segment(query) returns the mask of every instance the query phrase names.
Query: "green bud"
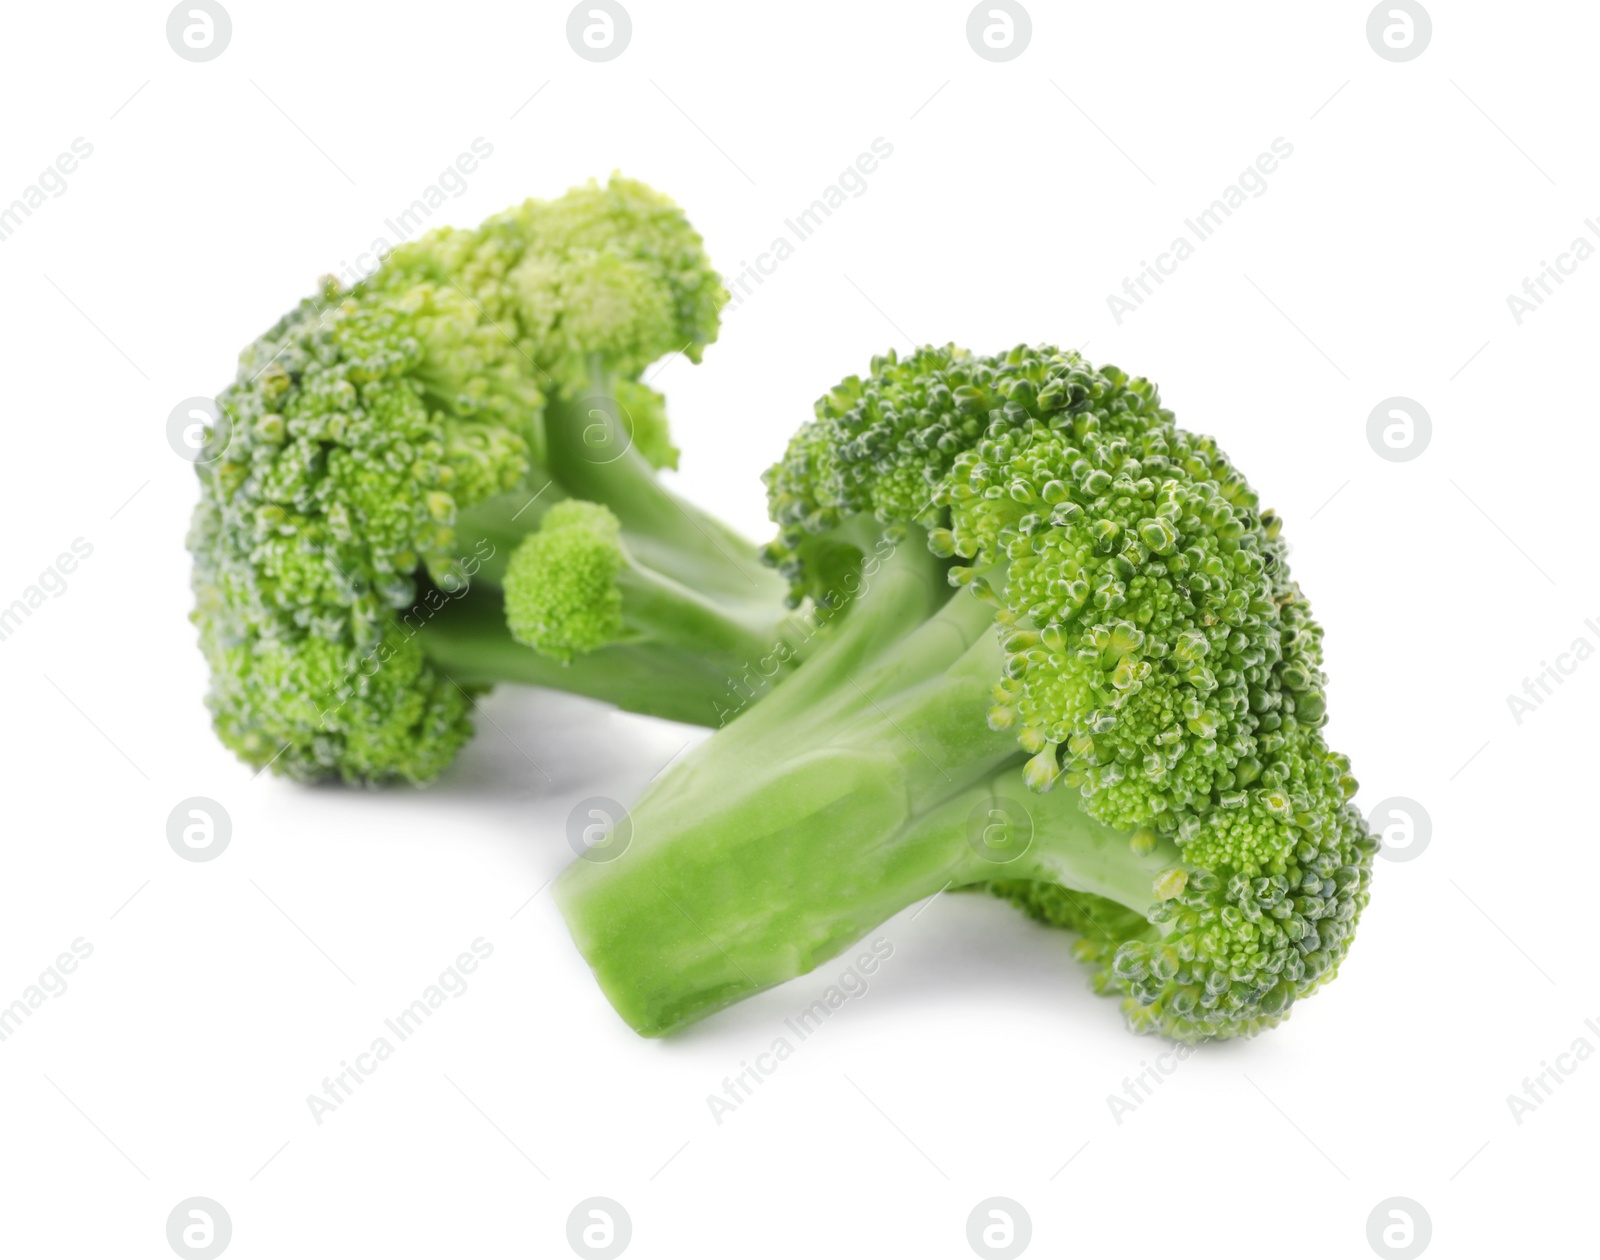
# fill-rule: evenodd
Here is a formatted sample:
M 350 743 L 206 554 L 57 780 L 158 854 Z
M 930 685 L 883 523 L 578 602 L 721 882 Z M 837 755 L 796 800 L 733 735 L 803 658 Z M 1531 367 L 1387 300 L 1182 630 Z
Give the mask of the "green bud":
M 1171 901 L 1183 892 L 1189 881 L 1189 874 L 1184 868 L 1173 867 L 1161 872 L 1153 882 L 1152 890 L 1158 901 Z

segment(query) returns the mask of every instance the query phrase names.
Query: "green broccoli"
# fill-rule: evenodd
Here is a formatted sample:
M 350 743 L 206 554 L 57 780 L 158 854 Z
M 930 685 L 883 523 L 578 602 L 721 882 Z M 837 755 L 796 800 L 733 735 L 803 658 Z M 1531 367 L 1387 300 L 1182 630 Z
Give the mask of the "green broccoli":
M 904 907 L 949 887 L 985 886 L 1045 921 L 1076 929 L 1099 990 L 1119 993 L 1132 1027 L 1186 1040 L 1247 1035 L 1273 1025 L 1337 972 L 1365 903 L 1376 844 L 1350 800 L 1356 788 L 1346 759 L 1325 746 L 1321 631 L 1288 571 L 1279 523 L 1212 440 L 1178 429 L 1150 382 L 1046 346 L 979 358 L 951 347 L 875 359 L 869 379 L 848 378 L 823 399 L 768 478 L 771 512 L 781 531 L 770 558 L 831 617 L 821 646 L 771 693 L 656 780 L 631 812 L 631 846 L 611 862 L 576 862 L 557 883 L 557 897 L 577 942 L 616 1009 L 641 1034 L 661 1035 L 816 966 Z
M 675 204 L 641 184 L 617 178 L 546 202 L 531 200 L 470 230 L 440 229 L 394 250 L 373 275 L 346 289 L 329 280 L 246 351 L 197 466 L 202 490 L 189 537 L 200 642 L 212 670 L 208 701 L 220 739 L 249 763 L 302 779 L 429 780 L 470 736 L 473 698 L 499 680 L 532 683 L 595 697 L 635 711 L 706 725 L 719 720 L 719 703 L 783 671 L 751 668 L 783 639 L 785 585 L 748 542 L 663 487 L 655 470 L 675 464 L 662 397 L 637 378 L 648 365 L 676 351 L 695 361 L 715 336 L 725 292 L 694 231 Z

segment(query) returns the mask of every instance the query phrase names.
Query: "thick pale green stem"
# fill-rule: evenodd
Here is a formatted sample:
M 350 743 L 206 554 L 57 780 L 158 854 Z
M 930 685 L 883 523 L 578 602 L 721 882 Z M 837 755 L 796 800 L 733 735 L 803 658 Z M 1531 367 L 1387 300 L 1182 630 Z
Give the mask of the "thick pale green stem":
M 609 406 L 610 377 L 596 358 L 587 395 L 552 398 L 546 409 L 539 463 L 517 489 L 464 509 L 456 520 L 456 554 L 435 576 L 452 593 L 465 583 L 471 591 L 428 617 L 423 642 L 431 658 L 462 684 L 519 681 L 587 695 L 636 711 L 701 725 L 717 726 L 768 691 L 805 653 L 805 624 L 786 607 L 787 582 L 762 563 L 756 547 L 662 486 L 654 469 L 628 444 Z M 620 520 L 627 563 L 619 576 L 627 638 L 563 664 L 515 642 L 504 625 L 498 593 L 512 555 L 553 506 L 572 497 L 604 505 Z
M 617 1009 L 639 1030 L 656 1035 L 808 969 L 899 908 L 904 887 L 947 866 L 942 839 L 925 850 L 891 843 L 926 806 L 963 789 L 969 778 L 1017 757 L 1014 741 L 986 730 L 980 714 L 1000 661 L 987 610 L 966 592 L 941 608 L 916 551 L 908 551 L 877 570 L 824 647 L 773 695 L 694 750 L 631 811 L 629 848 L 609 864 L 578 861 L 559 881 L 559 898 L 575 937 Z M 897 652 L 916 667 L 894 671 Z M 968 649 L 979 659 L 961 668 Z
M 1087 818 L 1070 789 L 1040 797 L 1024 787 L 1021 754 L 1011 733 L 989 731 L 983 715 L 1003 662 L 989 607 L 965 590 L 929 616 L 918 604 L 915 565 L 890 563 L 832 641 L 752 712 L 702 744 L 651 789 L 629 814 L 627 848 L 611 862 L 577 861 L 558 881 L 557 896 L 575 939 L 617 1011 L 639 1032 L 658 1036 L 817 966 L 905 907 L 942 889 L 1004 878 L 1047 880 L 1109 898 L 1142 912 L 1156 900 L 1151 881 L 1178 858 L 1170 843 L 1140 856 L 1126 836 Z
M 805 973 L 843 951 L 898 912 L 941 891 L 1004 878 L 1043 880 L 1107 898 L 1143 913 L 1158 900 L 1152 887 L 1158 875 L 1179 860 L 1169 844 L 1141 856 L 1131 848 L 1128 836 L 1088 819 L 1069 792 L 1040 798 L 1025 789 L 1019 764 L 973 784 L 910 818 L 892 765 L 855 755 L 818 754 L 791 768 L 781 782 L 764 785 L 758 801 L 733 804 L 701 827 L 662 835 L 657 815 L 646 807 L 629 817 L 629 849 L 607 865 L 578 861 L 557 882 L 557 898 L 577 944 L 617 1012 L 643 1036 L 665 1035 L 753 994 Z M 1011 834 L 996 842 L 991 835 L 997 825 Z
M 745 669 L 743 655 L 651 642 L 610 645 L 563 664 L 513 640 L 506 626 L 498 591 L 486 586 L 446 605 L 418 631 L 425 654 L 452 680 L 463 687 L 488 686 L 508 682 L 547 687 L 611 703 L 630 711 L 701 726 L 717 726 L 727 711 L 736 673 Z

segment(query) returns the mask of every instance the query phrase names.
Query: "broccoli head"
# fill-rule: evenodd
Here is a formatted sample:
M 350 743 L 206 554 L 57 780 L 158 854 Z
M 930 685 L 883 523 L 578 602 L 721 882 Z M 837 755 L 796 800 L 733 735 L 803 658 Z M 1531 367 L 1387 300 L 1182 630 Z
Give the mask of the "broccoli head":
M 638 378 L 649 364 L 678 351 L 695 361 L 714 336 L 725 291 L 681 209 L 644 185 L 618 178 L 547 201 L 530 200 L 471 229 L 439 229 L 392 251 L 373 275 L 346 289 L 329 280 L 243 353 L 235 382 L 218 397 L 219 419 L 197 466 L 202 490 L 189 537 L 200 642 L 212 670 L 208 702 L 221 740 L 249 763 L 301 778 L 426 781 L 446 765 L 470 734 L 473 697 L 496 681 L 536 682 L 684 721 L 714 723 L 729 674 L 771 648 L 786 615 L 782 587 L 747 541 L 665 489 L 655 470 L 676 464 L 661 397 Z M 693 587 L 695 597 L 677 610 L 655 589 L 651 604 L 612 626 L 603 613 L 619 600 L 606 578 L 620 573 L 601 552 L 543 547 L 551 567 L 522 562 L 520 581 L 595 600 L 581 652 L 516 641 L 505 624 L 501 586 L 514 553 L 552 516 L 565 520 L 585 501 L 663 580 Z M 680 623 L 721 618 L 722 638 L 704 651 Z
M 1376 846 L 1351 800 L 1356 788 L 1347 760 L 1327 747 L 1320 629 L 1289 573 L 1280 525 L 1213 440 L 1178 428 L 1150 382 L 1045 345 L 982 358 L 948 346 L 881 358 L 825 396 L 767 479 L 778 538 L 768 551 L 793 592 L 832 614 L 823 645 L 770 695 L 655 782 L 632 813 L 632 847 L 613 863 L 577 863 L 557 887 L 570 926 L 615 1005 L 640 1032 L 661 1033 L 818 964 L 912 901 L 950 887 L 987 887 L 1047 922 L 1075 929 L 1100 989 L 1120 994 L 1132 1027 L 1186 1040 L 1247 1035 L 1273 1025 L 1338 971 L 1365 903 Z

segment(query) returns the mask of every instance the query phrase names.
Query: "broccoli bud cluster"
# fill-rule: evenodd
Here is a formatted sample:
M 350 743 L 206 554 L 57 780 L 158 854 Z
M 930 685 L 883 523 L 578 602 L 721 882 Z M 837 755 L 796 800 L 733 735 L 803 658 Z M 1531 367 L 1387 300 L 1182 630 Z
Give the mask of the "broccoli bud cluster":
M 625 564 L 619 520 L 607 507 L 580 500 L 567 500 L 548 511 L 539 532 L 529 535 L 513 555 L 505 580 L 506 622 L 515 639 L 563 662 L 618 638 L 623 631 L 622 594 L 615 581 Z
M 1117 930 L 1098 929 L 1049 885 L 996 887 L 1038 916 L 1085 931 L 1084 949 L 1103 963 L 1099 983 L 1127 994 L 1131 1021 L 1185 1038 L 1239 1034 L 1275 1021 L 1337 969 L 1365 901 L 1375 843 L 1349 801 L 1357 788 L 1346 759 L 1325 747 L 1321 631 L 1289 573 L 1277 516 L 1260 510 L 1255 493 L 1212 439 L 1178 429 L 1151 382 L 1044 345 L 981 358 L 948 346 L 876 358 L 869 379 L 849 378 L 825 398 L 768 477 L 771 510 L 782 531 L 770 554 L 803 592 L 812 539 L 857 514 L 925 525 L 933 553 L 950 561 L 949 579 L 992 598 L 1007 660 L 988 717 L 992 729 L 1017 731 L 1031 787 L 1075 786 L 1090 817 L 1133 834 L 1135 846 L 1166 836 L 1178 845 L 1186 865 L 1145 920 L 1102 914 Z
M 203 491 L 190 534 L 200 641 L 213 669 L 209 704 L 222 741 L 248 761 L 298 777 L 432 777 L 470 733 L 469 698 L 430 668 L 401 617 L 421 599 L 438 599 L 468 580 L 452 550 L 457 509 L 517 485 L 528 468 L 527 444 L 514 420 L 539 406 L 537 387 L 500 371 L 515 351 L 449 290 L 418 289 L 403 307 L 370 294 L 342 294 L 331 287 L 308 301 L 243 354 L 238 382 L 219 398 L 228 444 L 218 460 L 198 466 Z M 470 384 L 438 396 L 443 383 L 427 370 L 431 355 L 461 363 L 468 352 L 476 363 Z
M 346 290 L 329 281 L 242 354 L 236 380 L 217 399 L 221 418 L 198 469 L 202 491 L 189 536 L 200 641 L 212 670 L 208 703 L 222 741 L 251 764 L 304 779 L 429 780 L 471 735 L 472 686 L 458 687 L 429 662 L 417 630 L 475 584 L 482 539 L 460 533 L 459 513 L 523 486 L 529 496 L 548 488 L 546 416 L 557 401 L 605 388 L 633 421 L 632 443 L 654 467 L 675 464 L 660 397 L 633 377 L 652 361 L 680 349 L 694 360 L 715 334 L 723 290 L 694 230 L 671 200 L 634 181 L 614 179 L 547 202 L 530 200 L 472 229 L 440 229 L 394 250 L 375 274 Z M 542 508 L 564 497 L 558 486 L 515 529 L 536 529 Z

